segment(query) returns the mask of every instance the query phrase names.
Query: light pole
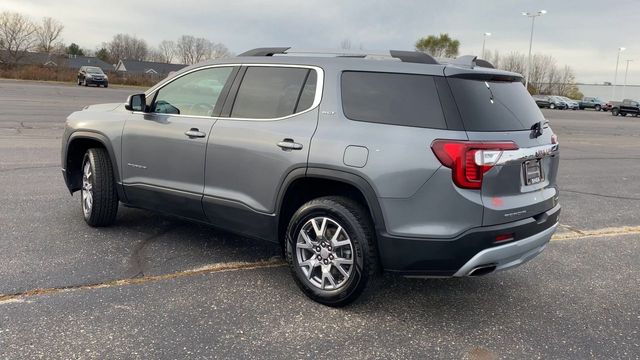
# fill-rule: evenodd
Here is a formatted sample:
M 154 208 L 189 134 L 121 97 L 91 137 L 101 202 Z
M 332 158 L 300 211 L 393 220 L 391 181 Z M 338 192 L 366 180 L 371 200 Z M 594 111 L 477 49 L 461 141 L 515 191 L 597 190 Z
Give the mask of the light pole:
M 626 67 L 624 81 L 622 96 L 623 100 L 625 97 L 625 93 L 627 82 L 627 78 L 629 66 L 629 63 L 633 61 L 632 59 L 628 59 L 627 61 L 626 59 Z
M 482 59 L 485 59 L 485 45 L 487 37 L 491 36 L 491 33 L 489 32 L 485 32 L 484 35 L 483 40 L 482 51 L 481 53 Z
M 547 13 L 547 11 L 545 10 L 539 10 L 538 12 L 534 13 L 526 12 L 522 12 L 522 15 L 529 17 L 532 19 L 531 26 L 531 30 L 529 48 L 527 66 L 527 75 L 525 81 L 525 86 L 528 90 L 528 84 L 530 75 L 531 61 L 531 56 L 532 44 L 534 28 L 535 18 L 539 16 L 541 16 Z
M 611 101 L 614 101 L 615 99 L 615 89 L 617 82 L 617 75 L 619 63 L 619 60 L 621 52 L 625 51 L 627 49 L 624 47 L 619 47 L 617 57 L 615 72 L 614 76 L 614 80 L 612 88 L 612 92 Z

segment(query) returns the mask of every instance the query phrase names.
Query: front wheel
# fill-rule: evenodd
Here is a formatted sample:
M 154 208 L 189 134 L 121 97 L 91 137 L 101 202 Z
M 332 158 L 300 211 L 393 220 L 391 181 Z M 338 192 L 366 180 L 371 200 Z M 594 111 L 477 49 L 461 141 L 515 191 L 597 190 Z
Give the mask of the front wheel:
M 619 114 L 619 110 L 617 108 L 613 108 L 615 109 L 612 109 L 612 116 L 618 116 Z
M 348 198 L 330 196 L 312 200 L 301 206 L 291 218 L 286 235 L 286 258 L 295 281 L 299 287 L 309 298 L 326 305 L 336 307 L 347 305 L 359 297 L 366 287 L 368 282 L 377 272 L 378 264 L 373 227 L 367 211 L 358 203 Z
M 600 105 L 596 105 L 595 107 L 595 111 L 601 111 L 601 106 Z
M 116 190 L 112 165 L 107 151 L 103 148 L 90 148 L 85 154 L 82 165 L 82 179 L 81 202 L 84 218 L 87 224 L 93 227 L 101 227 L 111 225 L 115 220 L 117 213 L 119 200 Z

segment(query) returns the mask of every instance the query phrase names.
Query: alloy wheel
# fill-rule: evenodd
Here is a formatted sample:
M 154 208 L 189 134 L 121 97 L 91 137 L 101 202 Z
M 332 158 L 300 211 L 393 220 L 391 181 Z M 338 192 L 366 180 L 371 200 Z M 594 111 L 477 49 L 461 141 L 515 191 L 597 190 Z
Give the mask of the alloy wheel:
M 354 261 L 354 255 L 353 244 L 346 230 L 336 221 L 327 217 L 314 217 L 307 221 L 300 230 L 296 242 L 296 249 L 297 263 L 308 282 L 320 290 L 336 290 L 345 285 L 353 273 Z
M 90 216 L 93 204 L 93 188 L 92 183 L 93 179 L 92 177 L 93 175 L 90 161 L 87 159 L 84 164 L 83 168 L 82 185 L 81 197 L 82 199 L 82 207 L 85 218 Z

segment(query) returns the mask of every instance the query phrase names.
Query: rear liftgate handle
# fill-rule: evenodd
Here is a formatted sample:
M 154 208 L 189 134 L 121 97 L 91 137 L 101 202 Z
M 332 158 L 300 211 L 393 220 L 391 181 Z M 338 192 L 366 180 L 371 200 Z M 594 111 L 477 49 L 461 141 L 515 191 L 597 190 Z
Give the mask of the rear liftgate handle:
M 290 138 L 286 138 L 276 144 L 285 151 L 297 150 L 301 150 L 303 147 L 303 145 L 299 143 L 294 142 L 294 140 Z

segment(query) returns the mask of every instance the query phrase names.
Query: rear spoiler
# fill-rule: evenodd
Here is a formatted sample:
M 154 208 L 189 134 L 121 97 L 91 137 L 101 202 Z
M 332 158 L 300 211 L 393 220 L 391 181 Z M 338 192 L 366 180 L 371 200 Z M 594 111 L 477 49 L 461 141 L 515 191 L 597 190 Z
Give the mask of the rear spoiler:
M 495 81 L 514 82 L 523 81 L 523 77 L 521 74 L 500 70 L 496 70 L 493 65 L 489 62 L 472 55 L 459 56 L 455 59 L 438 59 L 440 63 L 447 64 L 444 70 L 444 75 L 447 77 L 462 78 L 489 81 Z

